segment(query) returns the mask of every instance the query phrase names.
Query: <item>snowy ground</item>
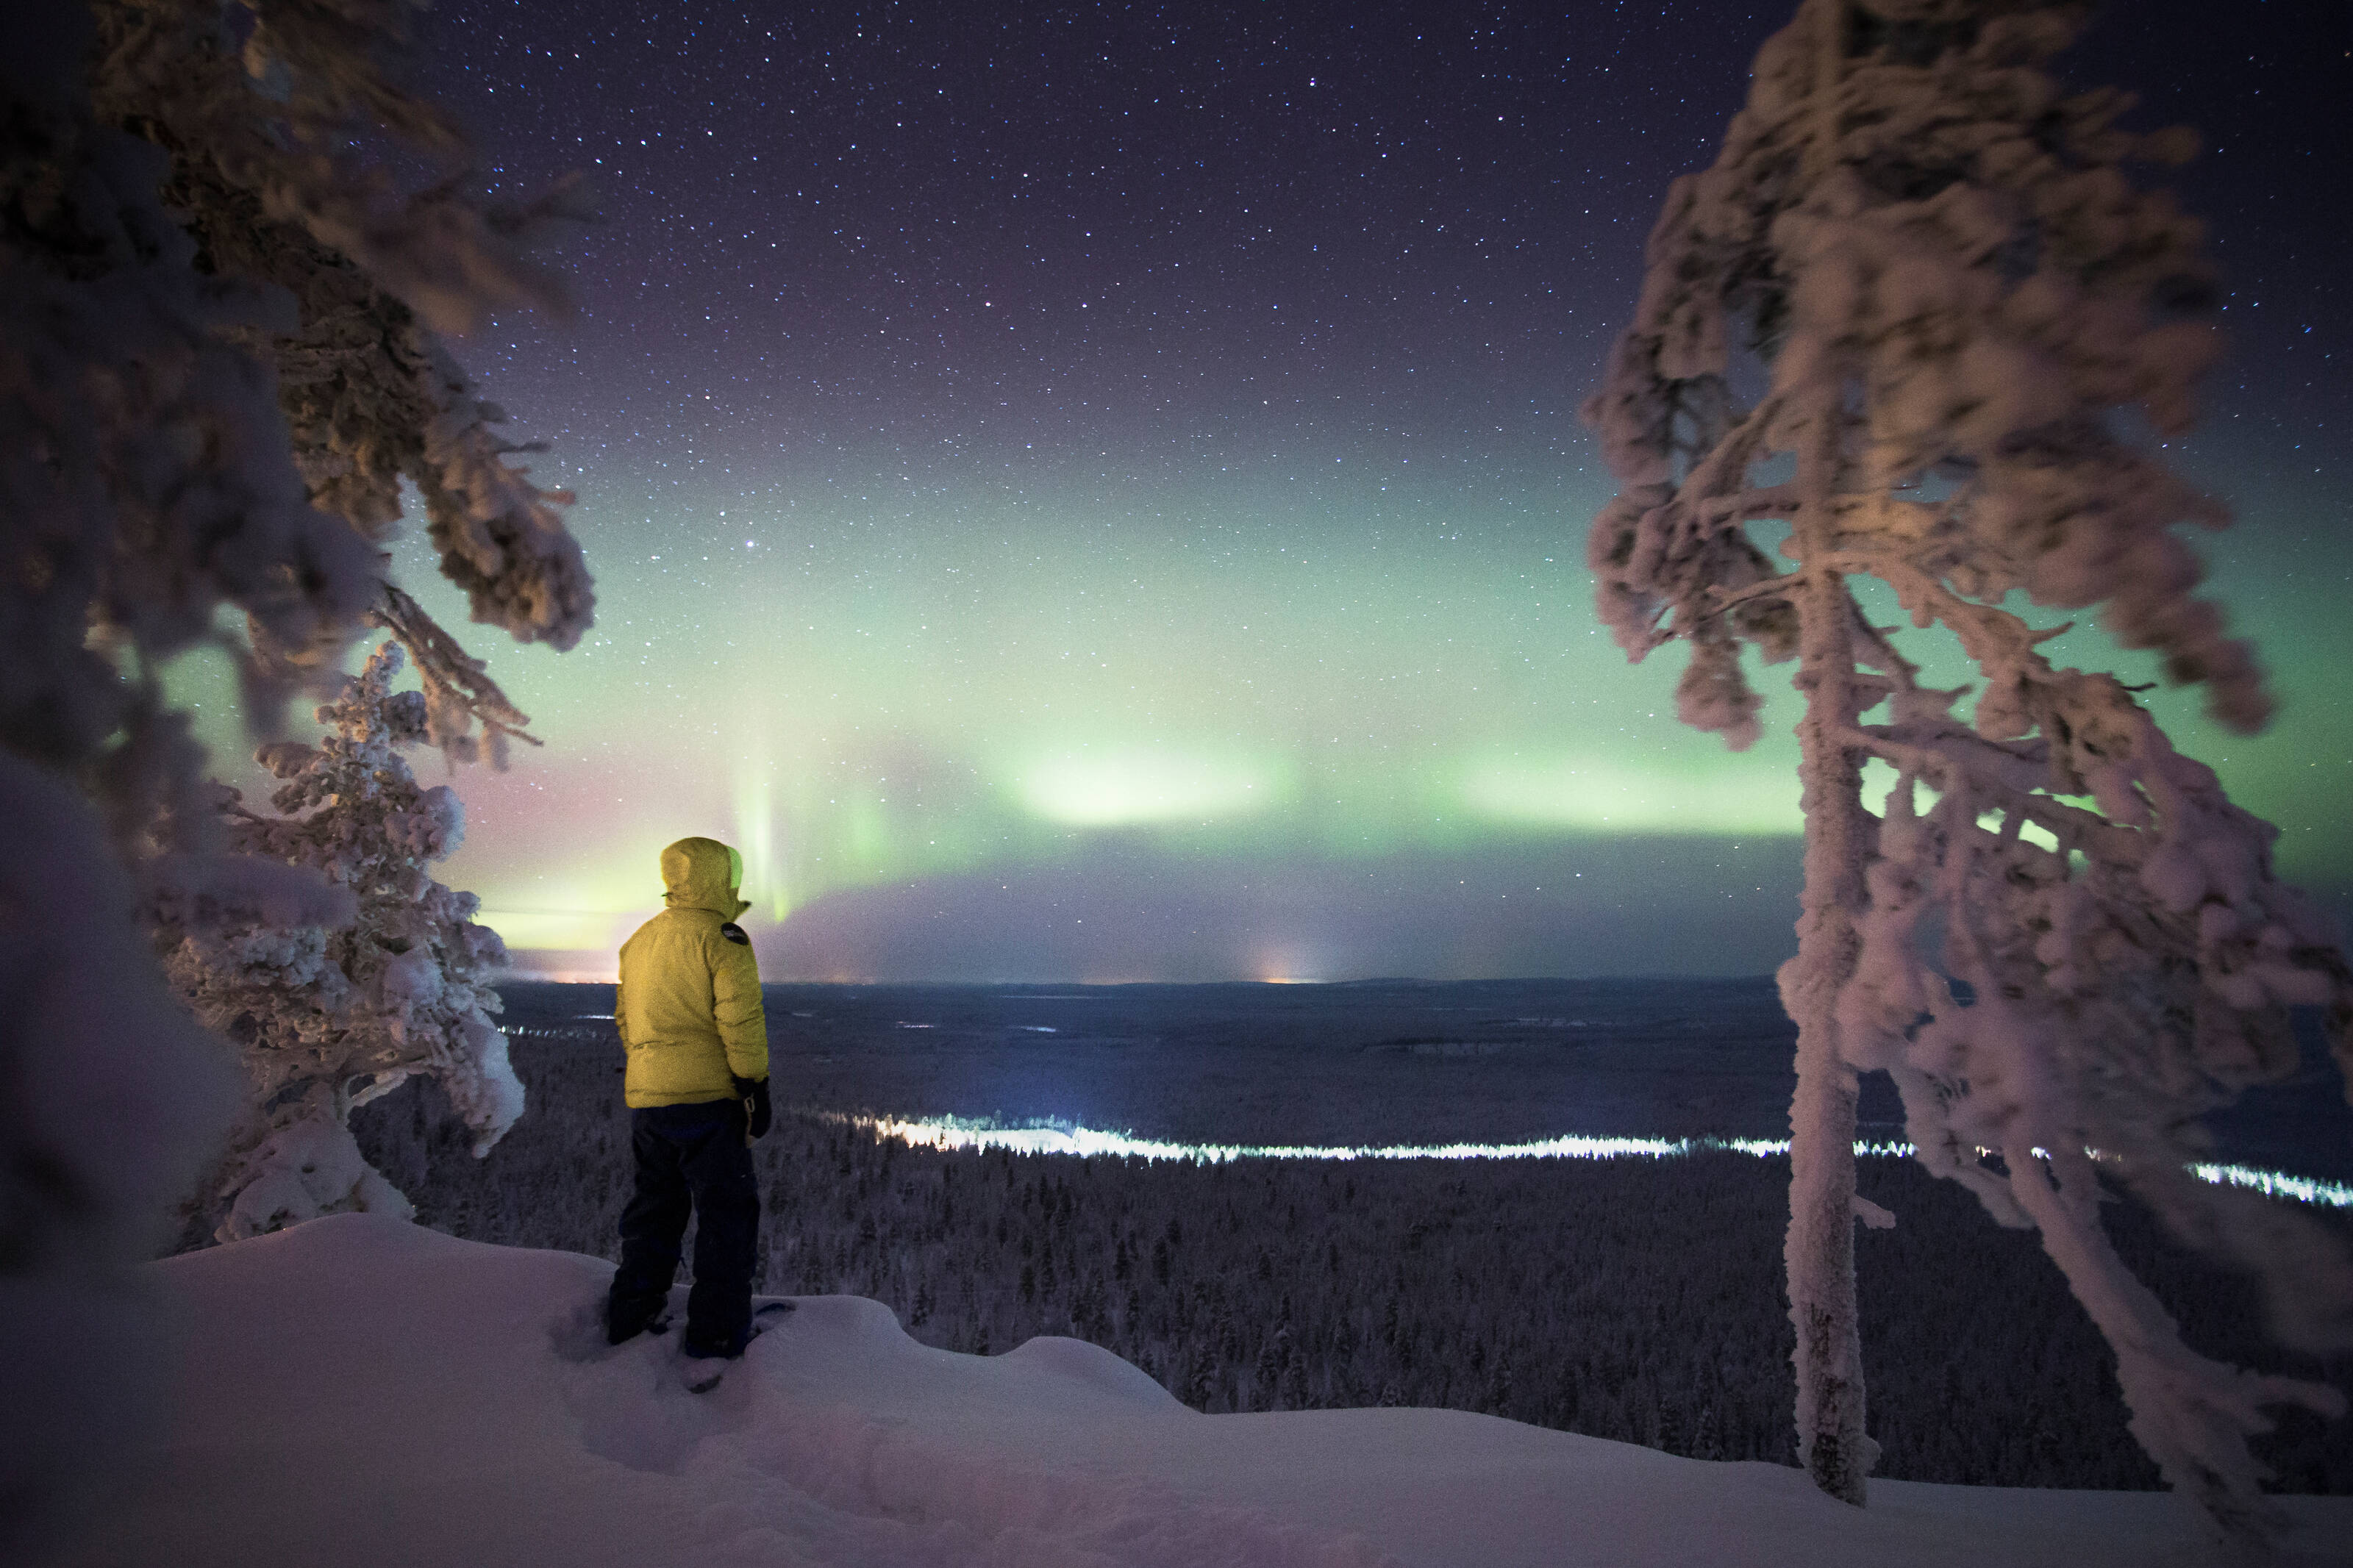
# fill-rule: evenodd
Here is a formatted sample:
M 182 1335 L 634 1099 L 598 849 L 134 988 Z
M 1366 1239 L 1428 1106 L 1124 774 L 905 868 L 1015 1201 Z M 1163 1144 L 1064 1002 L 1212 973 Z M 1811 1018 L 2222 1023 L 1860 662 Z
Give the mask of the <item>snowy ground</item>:
M 850 1297 L 807 1298 L 708 1396 L 681 1388 L 670 1337 L 607 1349 L 594 1320 L 609 1265 L 576 1255 L 485 1247 L 374 1216 L 348 1215 L 155 1265 L 186 1333 L 170 1423 L 125 1499 L 67 1560 L 76 1568 L 335 1563 L 340 1568 L 755 1564 L 1225 1565 L 1229 1568 L 1675 1564 L 2149 1568 L 2215 1562 L 2196 1520 L 2162 1494 L 2039 1492 L 1879 1482 L 1863 1511 L 1823 1500 L 1793 1470 L 1758 1463 L 1712 1464 L 1465 1413 L 1406 1409 L 1202 1416 L 1110 1353 L 1072 1340 L 1041 1339 L 988 1359 L 916 1345 L 881 1305 Z M 2291 1563 L 2353 1563 L 2353 1500 L 2295 1498 Z

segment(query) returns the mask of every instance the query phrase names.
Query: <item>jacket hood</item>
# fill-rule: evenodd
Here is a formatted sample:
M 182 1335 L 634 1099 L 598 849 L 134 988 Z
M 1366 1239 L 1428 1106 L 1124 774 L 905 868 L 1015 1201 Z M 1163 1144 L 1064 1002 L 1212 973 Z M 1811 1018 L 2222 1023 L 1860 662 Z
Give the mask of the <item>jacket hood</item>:
M 660 852 L 660 869 L 665 888 L 664 904 L 671 908 L 703 910 L 719 914 L 723 920 L 731 921 L 752 906 L 738 896 L 743 867 L 741 855 L 724 843 L 707 837 L 691 837 L 670 845 Z

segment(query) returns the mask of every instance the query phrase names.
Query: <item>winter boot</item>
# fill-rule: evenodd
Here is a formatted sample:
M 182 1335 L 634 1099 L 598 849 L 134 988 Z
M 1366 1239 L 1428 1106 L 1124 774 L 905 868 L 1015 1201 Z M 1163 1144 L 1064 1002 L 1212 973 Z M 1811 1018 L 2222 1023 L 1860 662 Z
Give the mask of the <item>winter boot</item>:
M 666 1304 L 659 1304 L 642 1311 L 616 1309 L 608 1299 L 606 1314 L 606 1324 L 608 1344 L 618 1346 L 643 1332 L 657 1335 L 664 1333 L 670 1326 Z

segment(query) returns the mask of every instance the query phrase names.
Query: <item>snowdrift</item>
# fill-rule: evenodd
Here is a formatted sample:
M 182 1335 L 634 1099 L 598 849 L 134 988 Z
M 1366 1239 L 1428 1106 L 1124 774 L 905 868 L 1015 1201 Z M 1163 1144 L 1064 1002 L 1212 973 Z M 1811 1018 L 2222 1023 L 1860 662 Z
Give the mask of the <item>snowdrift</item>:
M 804 1297 L 710 1395 L 680 1386 L 674 1334 L 607 1348 L 596 1319 L 610 1265 L 578 1255 L 467 1243 L 385 1217 L 351 1214 L 154 1265 L 185 1335 L 167 1425 L 127 1481 L 128 1494 L 65 1559 L 77 1568 L 333 1563 L 347 1568 L 997 1564 L 1010 1568 L 1197 1564 L 1240 1568 L 1780 1565 L 2155 1567 L 2220 1560 L 2198 1515 L 2166 1494 L 2019 1491 L 1876 1481 L 1867 1510 L 1830 1502 L 1793 1469 L 1757 1463 L 1710 1463 L 1463 1413 L 1413 1408 L 1204 1416 L 1107 1352 L 1074 1340 L 1042 1338 L 989 1358 L 919 1346 L 880 1304 L 852 1297 Z M 2295 1498 L 2291 1563 L 2353 1563 L 2353 1500 Z

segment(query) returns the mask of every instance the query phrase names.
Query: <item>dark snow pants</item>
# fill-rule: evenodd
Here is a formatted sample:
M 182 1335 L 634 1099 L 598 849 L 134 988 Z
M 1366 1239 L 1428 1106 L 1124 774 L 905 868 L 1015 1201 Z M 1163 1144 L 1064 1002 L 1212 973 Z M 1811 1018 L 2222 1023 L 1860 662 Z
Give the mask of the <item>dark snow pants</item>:
M 684 1344 L 690 1355 L 739 1355 L 748 1339 L 759 1205 L 742 1102 L 733 1100 L 637 1109 L 630 1111 L 636 1189 L 621 1217 L 622 1258 L 612 1281 L 607 1323 L 617 1335 L 634 1332 L 659 1315 L 681 1258 L 682 1237 L 691 1206 L 698 1226 Z

